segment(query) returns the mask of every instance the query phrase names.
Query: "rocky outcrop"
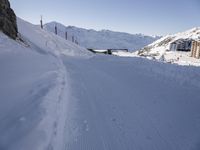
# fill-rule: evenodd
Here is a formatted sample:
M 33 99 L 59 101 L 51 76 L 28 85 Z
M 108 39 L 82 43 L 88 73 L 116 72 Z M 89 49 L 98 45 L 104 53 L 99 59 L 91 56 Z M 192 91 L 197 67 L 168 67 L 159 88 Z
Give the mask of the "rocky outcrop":
M 18 31 L 17 29 L 16 16 L 14 12 L 10 7 L 10 4 L 8 0 L 0 0 L 0 30 L 7 35 L 13 39 L 16 39 Z

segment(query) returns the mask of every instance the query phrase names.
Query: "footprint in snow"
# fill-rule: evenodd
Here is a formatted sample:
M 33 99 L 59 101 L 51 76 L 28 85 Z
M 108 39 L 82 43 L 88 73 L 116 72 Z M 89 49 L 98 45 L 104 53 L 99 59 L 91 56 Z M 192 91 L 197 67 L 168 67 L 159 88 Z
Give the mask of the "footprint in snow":
M 89 126 L 87 120 L 84 120 L 84 130 L 88 132 L 89 130 Z
M 116 118 L 112 118 L 111 121 L 116 122 L 118 120 Z
M 20 116 L 19 121 L 24 122 L 26 121 L 26 118 L 25 117 L 21 117 Z

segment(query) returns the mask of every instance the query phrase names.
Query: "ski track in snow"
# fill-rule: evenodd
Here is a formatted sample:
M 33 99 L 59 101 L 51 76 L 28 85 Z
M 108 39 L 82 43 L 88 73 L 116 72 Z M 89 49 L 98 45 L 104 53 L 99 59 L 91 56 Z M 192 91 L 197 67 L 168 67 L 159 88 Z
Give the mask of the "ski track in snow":
M 2 49 L 0 57 L 0 66 L 1 70 L 0 79 L 1 84 L 0 89 L 1 100 L 0 111 L 0 150 L 50 150 L 63 149 L 64 130 L 67 107 L 67 100 L 69 89 L 67 86 L 67 76 L 66 71 L 59 56 L 53 52 L 49 52 L 41 47 L 27 40 L 29 46 L 25 47 L 19 43 L 19 44 L 3 35 L 0 35 L 0 43 Z

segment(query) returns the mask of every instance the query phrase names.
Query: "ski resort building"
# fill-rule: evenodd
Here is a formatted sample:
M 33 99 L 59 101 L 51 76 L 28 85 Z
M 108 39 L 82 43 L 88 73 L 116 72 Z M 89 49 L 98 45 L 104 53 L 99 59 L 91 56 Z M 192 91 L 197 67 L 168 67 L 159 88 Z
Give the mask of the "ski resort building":
M 193 40 L 191 39 L 181 39 L 177 40 L 173 42 L 170 44 L 170 49 L 169 47 L 170 51 L 191 51 L 192 45 Z
M 200 59 L 200 41 L 193 41 L 192 44 L 191 52 L 191 56 L 195 58 Z

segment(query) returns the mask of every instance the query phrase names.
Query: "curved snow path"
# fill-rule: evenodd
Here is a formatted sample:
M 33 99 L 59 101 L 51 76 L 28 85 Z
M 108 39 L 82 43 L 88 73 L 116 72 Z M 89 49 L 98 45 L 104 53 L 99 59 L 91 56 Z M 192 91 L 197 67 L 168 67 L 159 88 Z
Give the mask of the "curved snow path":
M 179 78 L 179 72 L 184 72 L 189 75 L 191 73 L 187 71 L 188 67 L 171 66 L 141 59 L 127 59 L 111 57 L 99 57 L 88 59 L 81 59 L 65 57 L 63 60 L 69 74 L 71 94 L 73 97 L 68 104 L 68 112 L 66 127 L 66 141 L 65 150 L 154 150 L 200 150 L 200 103 L 199 86 L 198 87 L 199 80 L 197 76 L 193 77 L 198 81 L 196 85 L 189 81 L 187 77 Z M 199 68 L 193 68 L 194 72 L 200 72 Z M 172 76 L 172 70 L 176 70 Z
M 69 95 L 69 87 L 67 86 L 69 83 L 67 80 L 67 76 L 66 71 L 62 62 L 60 59 L 56 59 L 58 60 L 58 68 L 59 68 L 56 72 L 57 75 L 55 85 L 48 94 L 43 101 L 43 106 L 45 110 L 46 108 L 46 113 L 44 118 L 40 123 L 39 127 L 37 128 L 45 129 L 46 135 L 46 144 L 43 143 L 41 147 L 38 149 L 45 150 L 60 150 L 64 149 L 65 137 L 65 128 L 67 112 L 68 108 L 67 109 L 68 103 L 67 105 L 70 93 Z

